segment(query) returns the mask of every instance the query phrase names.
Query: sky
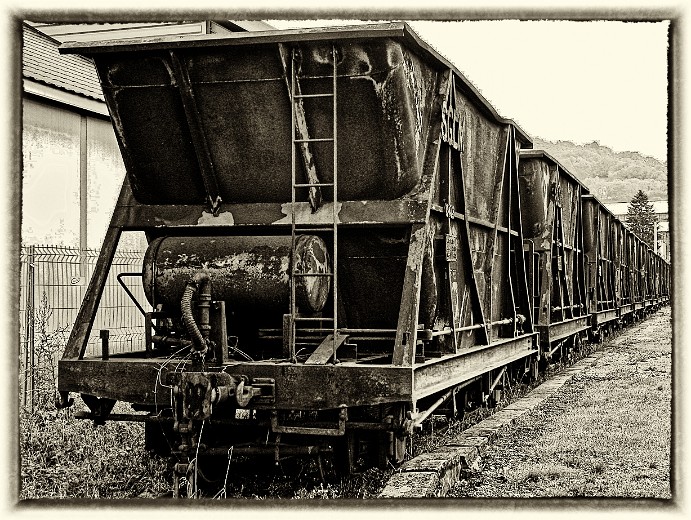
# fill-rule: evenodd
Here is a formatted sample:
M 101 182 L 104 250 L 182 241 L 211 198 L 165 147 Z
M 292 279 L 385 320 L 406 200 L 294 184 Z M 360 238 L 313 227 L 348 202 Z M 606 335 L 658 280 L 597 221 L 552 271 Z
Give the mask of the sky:
M 596 141 L 617 151 L 636 151 L 663 161 L 667 159 L 667 54 L 669 22 L 555 21 L 484 20 L 452 22 L 410 21 L 410 25 L 418 34 L 457 67 L 482 93 L 503 117 L 514 119 L 529 135 L 553 141 L 567 140 L 580 144 Z M 279 29 L 358 23 L 354 20 L 314 20 L 308 21 L 268 20 Z

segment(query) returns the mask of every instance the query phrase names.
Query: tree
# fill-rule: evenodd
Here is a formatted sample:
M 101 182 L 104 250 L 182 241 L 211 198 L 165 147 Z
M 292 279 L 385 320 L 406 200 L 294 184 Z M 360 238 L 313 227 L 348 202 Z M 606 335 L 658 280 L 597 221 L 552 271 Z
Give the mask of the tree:
M 653 247 L 655 228 L 658 222 L 653 206 L 648 197 L 641 189 L 632 199 L 627 209 L 626 224 L 637 236 L 651 247 Z

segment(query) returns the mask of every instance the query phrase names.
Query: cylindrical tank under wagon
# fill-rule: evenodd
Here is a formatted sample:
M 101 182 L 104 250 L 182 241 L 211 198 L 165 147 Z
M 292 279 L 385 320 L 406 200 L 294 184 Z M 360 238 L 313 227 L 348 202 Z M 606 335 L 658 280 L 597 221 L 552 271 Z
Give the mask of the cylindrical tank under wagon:
M 196 272 L 203 271 L 209 275 L 215 299 L 232 303 L 236 310 L 251 312 L 278 312 L 279 319 L 287 308 L 290 294 L 291 240 L 289 236 L 227 236 L 181 237 L 160 237 L 151 242 L 144 259 L 142 283 L 149 303 L 155 308 L 159 305 L 172 309 L 179 304 L 185 288 Z M 320 312 L 325 306 L 330 290 L 330 278 L 322 275 L 332 272 L 326 243 L 317 236 L 302 235 L 295 248 L 296 269 L 302 274 L 296 281 L 297 294 L 300 299 L 299 303 L 311 312 Z

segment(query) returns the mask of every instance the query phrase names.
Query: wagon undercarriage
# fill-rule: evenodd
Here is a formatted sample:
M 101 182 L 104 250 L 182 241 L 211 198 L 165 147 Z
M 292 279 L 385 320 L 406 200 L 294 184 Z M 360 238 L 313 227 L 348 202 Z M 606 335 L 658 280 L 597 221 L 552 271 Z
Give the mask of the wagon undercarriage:
M 411 434 L 432 414 L 444 408 L 449 415 L 461 414 L 468 405 L 469 394 L 480 404 L 509 376 L 504 367 L 513 364 L 516 373 L 527 373 L 535 363 L 534 337 L 529 336 L 488 347 L 477 347 L 456 355 L 448 355 L 420 362 L 411 367 L 359 363 L 343 354 L 339 363 L 307 366 L 285 362 L 231 363 L 197 372 L 183 359 L 155 357 L 132 359 L 135 353 L 103 359 L 84 359 L 61 363 L 61 384 L 81 394 L 90 411 L 79 416 L 102 423 L 108 420 L 147 421 L 147 447 L 184 461 L 177 467 L 178 477 L 190 474 L 189 461 L 207 457 L 227 458 L 230 449 L 236 456 L 265 455 L 279 461 L 288 456 L 316 456 L 321 464 L 326 460 L 340 472 L 356 472 L 360 463 L 384 465 L 403 462 Z M 110 414 L 117 400 L 133 403 L 136 414 Z

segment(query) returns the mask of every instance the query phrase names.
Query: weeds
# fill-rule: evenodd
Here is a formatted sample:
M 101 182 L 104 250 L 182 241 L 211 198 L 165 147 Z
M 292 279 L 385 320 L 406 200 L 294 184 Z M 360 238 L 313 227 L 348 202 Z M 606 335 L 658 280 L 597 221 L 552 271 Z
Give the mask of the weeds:
M 547 463 L 533 468 L 516 476 L 515 480 L 519 482 L 532 482 L 534 483 L 547 480 L 568 479 L 573 477 L 579 473 L 572 468 L 556 464 Z
M 69 327 L 65 326 L 58 326 L 54 329 L 50 329 L 50 321 L 53 311 L 48 302 L 47 294 L 43 292 L 39 306 L 33 310 L 29 309 L 31 324 L 30 329 L 33 329 L 33 352 L 28 352 L 25 361 L 21 383 L 24 393 L 24 400 L 30 410 L 46 410 L 52 407 L 56 395 L 57 365 L 57 360 L 66 343 L 66 333 Z M 30 348 L 31 343 L 27 341 L 27 349 Z
M 94 428 L 90 421 L 75 419 L 69 410 L 53 411 L 43 409 L 32 413 L 20 413 L 21 499 L 52 498 L 126 498 L 155 496 L 170 488 L 167 465 L 165 461 L 146 452 L 143 445 L 143 426 L 138 423 L 126 423 L 110 422 L 105 425 Z

